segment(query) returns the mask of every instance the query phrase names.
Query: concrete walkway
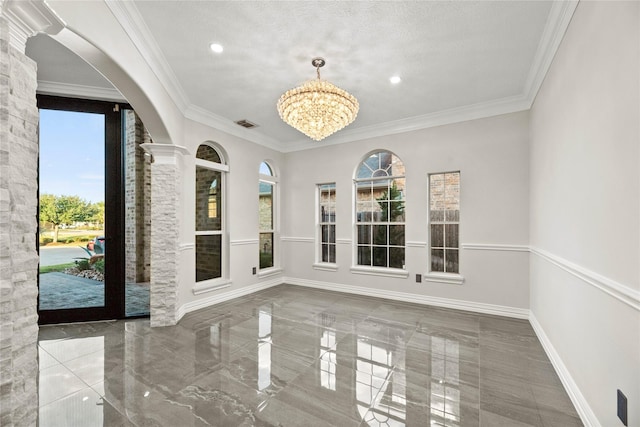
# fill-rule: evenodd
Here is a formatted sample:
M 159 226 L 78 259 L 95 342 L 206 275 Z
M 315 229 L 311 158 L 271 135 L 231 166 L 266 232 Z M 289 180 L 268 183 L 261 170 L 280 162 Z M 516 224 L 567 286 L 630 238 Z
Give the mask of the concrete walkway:
M 45 247 L 40 247 L 40 266 L 46 266 L 64 264 L 73 262 L 77 258 L 88 258 L 88 254 L 81 247 L 77 246 Z
M 57 272 L 40 274 L 40 293 L 39 298 L 40 310 L 51 310 L 69 308 L 99 307 L 104 306 L 104 283 L 99 281 Z M 139 284 L 127 283 L 125 289 L 125 310 L 126 316 L 145 315 L 149 314 L 150 303 L 149 298 L 149 284 Z

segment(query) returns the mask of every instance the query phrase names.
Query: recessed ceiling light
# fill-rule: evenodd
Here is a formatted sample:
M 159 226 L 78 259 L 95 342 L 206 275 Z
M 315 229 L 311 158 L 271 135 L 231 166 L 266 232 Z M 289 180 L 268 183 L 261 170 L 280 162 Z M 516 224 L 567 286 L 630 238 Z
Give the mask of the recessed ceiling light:
M 397 84 L 401 82 L 401 78 L 399 76 L 395 75 L 395 76 L 390 77 L 390 79 L 389 79 L 392 84 Z
M 218 53 L 222 53 L 223 51 L 223 46 L 219 44 L 215 43 L 210 44 L 210 48 L 213 52 Z

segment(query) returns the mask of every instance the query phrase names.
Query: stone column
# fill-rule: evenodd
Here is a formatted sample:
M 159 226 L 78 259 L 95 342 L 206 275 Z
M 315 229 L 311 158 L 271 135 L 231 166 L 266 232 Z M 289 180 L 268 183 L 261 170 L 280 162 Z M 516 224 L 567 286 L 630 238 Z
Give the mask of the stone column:
M 181 180 L 182 170 L 181 159 L 182 155 L 187 153 L 186 148 L 170 144 L 146 143 L 141 146 L 153 156 L 151 171 L 151 272 L 150 318 L 152 327 L 176 325 L 177 321 L 180 258 L 179 243 L 179 220 L 181 213 Z
M 36 103 L 37 74 L 35 62 L 25 56 L 25 44 L 28 37 L 39 31 L 58 32 L 62 27 L 43 2 L 0 1 L 0 426 L 36 426 L 38 414 L 38 360 L 37 343 L 38 333 L 37 294 L 38 255 L 36 249 L 37 221 L 37 197 L 38 131 L 39 115 Z

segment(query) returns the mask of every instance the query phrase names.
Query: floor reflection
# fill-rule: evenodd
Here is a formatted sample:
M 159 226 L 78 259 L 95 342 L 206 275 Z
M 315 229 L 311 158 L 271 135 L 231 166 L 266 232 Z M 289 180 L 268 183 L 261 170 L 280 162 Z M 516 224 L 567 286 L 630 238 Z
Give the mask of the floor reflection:
M 272 307 L 266 305 L 261 307 L 260 306 L 258 324 L 258 390 L 262 391 L 266 388 L 271 385 L 271 361 L 272 339 L 271 333 L 272 329 Z
M 431 336 L 431 342 L 432 346 L 431 357 L 430 405 L 431 420 L 431 424 L 437 426 L 458 426 L 460 419 L 460 407 L 459 372 L 459 345 L 458 341 L 435 336 Z
M 41 328 L 39 345 L 40 373 L 40 426 L 224 425 L 343 426 L 479 426 L 482 418 L 539 426 L 542 420 L 561 420 L 565 426 L 581 425 L 528 323 L 368 298 L 282 286 L 187 315 L 178 326 L 152 329 L 145 319 L 45 327 Z M 536 384 L 555 397 L 541 405 L 533 397 Z

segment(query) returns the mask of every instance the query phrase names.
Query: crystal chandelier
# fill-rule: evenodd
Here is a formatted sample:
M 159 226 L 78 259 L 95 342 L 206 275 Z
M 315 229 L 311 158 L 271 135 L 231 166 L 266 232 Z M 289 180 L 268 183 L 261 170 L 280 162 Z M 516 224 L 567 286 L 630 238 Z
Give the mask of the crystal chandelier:
M 277 108 L 281 118 L 288 124 L 314 140 L 319 141 L 352 123 L 356 118 L 359 108 L 358 100 L 347 92 L 320 78 L 319 68 L 325 65 L 325 60 L 321 58 L 313 58 L 312 64 L 317 70 L 317 79 L 308 81 L 302 85 L 286 92 L 281 96 L 277 104 Z

